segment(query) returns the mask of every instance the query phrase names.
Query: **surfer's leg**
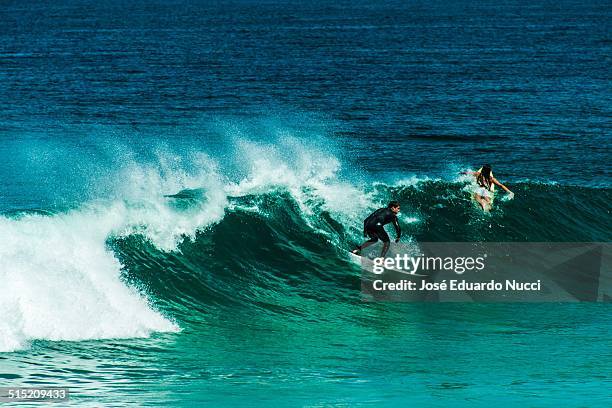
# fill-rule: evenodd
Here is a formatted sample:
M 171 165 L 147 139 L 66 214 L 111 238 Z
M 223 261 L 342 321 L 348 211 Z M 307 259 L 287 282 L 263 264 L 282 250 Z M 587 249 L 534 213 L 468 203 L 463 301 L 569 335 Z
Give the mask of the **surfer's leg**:
M 388 235 L 382 226 L 381 227 L 379 232 L 378 230 L 378 235 L 381 240 L 382 242 L 383 240 L 383 246 L 381 252 L 381 257 L 385 259 L 385 257 L 390 245 L 390 240 Z
M 362 250 L 366 248 L 371 245 L 372 245 L 377 241 L 372 241 L 371 240 L 364 242 L 362 245 L 358 246 L 357 247 L 353 252 L 353 253 L 357 254 Z
M 360 252 L 365 248 L 372 245 L 378 241 L 378 239 L 377 234 L 372 231 L 366 231 L 370 239 L 357 247 L 356 249 L 351 252 L 354 254 L 359 255 Z
M 383 245 L 381 252 L 381 257 L 384 258 L 386 257 L 386 254 L 389 248 L 390 244 L 390 242 L 384 242 Z
M 479 194 L 475 194 L 474 197 L 476 201 L 477 201 L 484 211 L 487 211 L 487 207 L 488 205 L 487 201 L 484 197 Z
M 486 208 L 485 211 L 490 211 L 492 207 L 492 204 L 491 197 L 485 197 L 484 199 Z

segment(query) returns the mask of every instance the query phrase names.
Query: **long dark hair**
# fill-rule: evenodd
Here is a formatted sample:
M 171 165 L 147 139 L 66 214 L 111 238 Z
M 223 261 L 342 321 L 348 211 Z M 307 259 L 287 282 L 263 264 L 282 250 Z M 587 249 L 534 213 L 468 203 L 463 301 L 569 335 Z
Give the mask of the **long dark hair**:
M 481 186 L 490 189 L 490 187 L 492 183 L 492 176 L 491 174 L 492 170 L 490 164 L 486 164 L 482 166 L 480 173 L 477 178 L 477 183 Z

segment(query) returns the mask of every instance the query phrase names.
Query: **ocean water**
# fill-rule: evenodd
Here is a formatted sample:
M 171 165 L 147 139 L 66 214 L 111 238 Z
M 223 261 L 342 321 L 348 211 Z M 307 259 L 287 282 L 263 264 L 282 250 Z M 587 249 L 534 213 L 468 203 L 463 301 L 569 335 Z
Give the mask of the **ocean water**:
M 364 302 L 360 292 L 360 271 L 345 254 L 359 241 L 362 219 L 392 198 L 401 201 L 404 239 L 419 242 L 610 242 L 612 237 L 611 109 L 611 10 L 607 2 L 445 1 L 421 2 L 127 1 L 4 2 L 0 20 L 0 386 L 66 386 L 71 390 L 70 406 L 469 406 L 592 407 L 610 405 L 612 326 L 608 304 L 407 304 Z M 461 170 L 476 168 L 490 162 L 497 177 L 516 193 L 514 200 L 497 198 L 492 213 L 485 215 L 471 202 Z

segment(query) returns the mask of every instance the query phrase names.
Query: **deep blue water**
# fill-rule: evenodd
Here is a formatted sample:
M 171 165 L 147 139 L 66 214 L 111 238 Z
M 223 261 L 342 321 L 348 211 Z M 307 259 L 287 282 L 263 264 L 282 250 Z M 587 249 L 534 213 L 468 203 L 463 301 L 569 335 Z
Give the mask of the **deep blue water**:
M 343 139 L 351 156 L 370 172 L 391 168 L 399 172 L 438 173 L 445 171 L 449 161 L 461 164 L 495 163 L 507 176 L 610 185 L 610 166 L 603 165 L 610 158 L 610 3 L 565 1 L 550 2 L 402 2 L 275 2 L 87 1 L 65 2 L 13 2 L 4 7 L 1 29 L 1 102 L 3 132 L 11 136 L 39 128 L 48 136 L 57 125 L 90 124 L 139 128 L 149 125 L 174 125 L 231 115 L 273 117 L 297 111 L 321 115 L 320 126 L 333 121 L 326 130 L 331 137 Z
M 406 406 L 607 406 L 612 365 L 609 306 L 590 304 L 425 304 L 362 303 L 358 271 L 342 252 L 360 240 L 360 222 L 371 210 L 394 198 L 402 203 L 401 223 L 407 240 L 426 241 L 611 241 L 612 158 L 611 13 L 609 2 L 486 1 L 375 2 L 184 1 L 8 1 L 0 13 L 0 283 L 0 385 L 68 385 L 74 405 L 249 406 Z M 513 200 L 496 199 L 492 214 L 484 215 L 473 204 L 459 171 L 485 164 L 492 163 L 496 176 L 517 194 Z

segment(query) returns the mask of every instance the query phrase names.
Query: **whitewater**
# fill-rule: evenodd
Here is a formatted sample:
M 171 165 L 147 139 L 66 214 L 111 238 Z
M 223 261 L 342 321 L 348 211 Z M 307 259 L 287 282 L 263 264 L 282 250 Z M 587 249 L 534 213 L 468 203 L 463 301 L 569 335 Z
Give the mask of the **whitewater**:
M 99 198 L 80 204 L 75 208 L 54 213 L 26 210 L 14 211 L 0 218 L 0 279 L 4 283 L 0 296 L 0 313 L 9 318 L 2 321 L 0 332 L 0 352 L 7 352 L 24 348 L 33 340 L 80 340 L 145 337 L 154 332 L 175 332 L 181 330 L 172 317 L 159 312 L 149 302 L 146 288 L 127 284 L 122 277 L 123 266 L 108 245 L 109 240 L 134 234 L 143 236 L 161 251 L 176 251 L 183 239 L 194 240 L 196 234 L 223 219 L 226 209 L 235 206 L 230 198 L 261 194 L 280 189 L 287 191 L 300 207 L 307 223 L 314 211 L 329 211 L 348 225 L 358 225 L 358 216 L 379 203 L 353 185 L 338 180 L 339 160 L 315 149 L 308 150 L 299 140 L 288 137 L 275 144 L 262 145 L 242 140 L 237 142 L 235 154 L 243 159 L 242 164 L 251 171 L 238 182 L 231 182 L 219 173 L 219 164 L 204 152 L 192 151 L 183 156 L 169 151 L 154 150 L 155 164 L 128 162 L 114 169 L 110 182 L 115 183 L 111 198 Z M 182 200 L 164 196 L 185 190 L 198 192 L 194 199 Z M 282 160 L 290 152 L 295 161 Z M 256 206 L 249 211 L 259 211 Z
M 93 182 L 83 183 L 90 199 L 61 210 L 12 209 L 0 218 L 0 271 L 3 288 L 0 294 L 0 312 L 4 317 L 0 330 L 0 351 L 7 352 L 27 348 L 32 340 L 90 340 L 146 337 L 156 332 L 176 332 L 182 330 L 169 307 L 162 311 L 151 302 L 161 295 L 152 292 L 146 283 L 126 278 L 126 267 L 117 256 L 113 242 L 134 236 L 141 236 L 159 253 L 182 253 L 182 242 L 196 240 L 199 234 L 208 234 L 229 214 L 252 214 L 275 222 L 279 210 L 269 200 L 281 200 L 280 206 L 296 206 L 299 218 L 276 228 L 291 242 L 299 238 L 290 229 L 305 228 L 339 251 L 337 258 L 342 259 L 341 251 L 361 240 L 360 227 L 363 217 L 393 197 L 405 202 L 400 221 L 408 231 L 407 239 L 483 239 L 487 236 L 472 232 L 484 227 L 485 235 L 493 220 L 515 240 L 511 225 L 503 225 L 505 203 L 491 216 L 480 215 L 469 201 L 469 180 L 450 171 L 448 180 L 424 176 L 403 178 L 395 182 L 369 181 L 344 170 L 340 158 L 321 147 L 321 140 L 308 140 L 282 135 L 270 143 L 254 142 L 245 138 L 236 138 L 220 160 L 204 150 L 192 148 L 178 152 L 163 144 L 150 149 L 144 161 L 124 151 L 101 173 L 107 180 L 102 184 L 100 174 L 91 175 Z M 518 188 L 521 201 L 541 190 L 549 193 L 563 188 L 553 184 L 526 182 Z M 467 235 L 445 234 L 443 230 L 456 223 L 465 223 Z M 234 237 L 248 247 L 256 247 L 257 236 Z M 436 214 L 437 219 L 453 218 L 436 227 L 430 214 Z M 448 215 L 448 209 L 462 202 L 463 210 Z M 155 273 L 166 274 L 161 279 L 171 281 L 176 278 L 162 269 Z M 227 157 L 236 157 L 232 170 L 228 168 Z M 258 266 L 245 261 L 245 267 L 257 270 Z M 65 177 L 74 177 L 67 168 Z M 256 252 L 247 256 L 257 259 Z

